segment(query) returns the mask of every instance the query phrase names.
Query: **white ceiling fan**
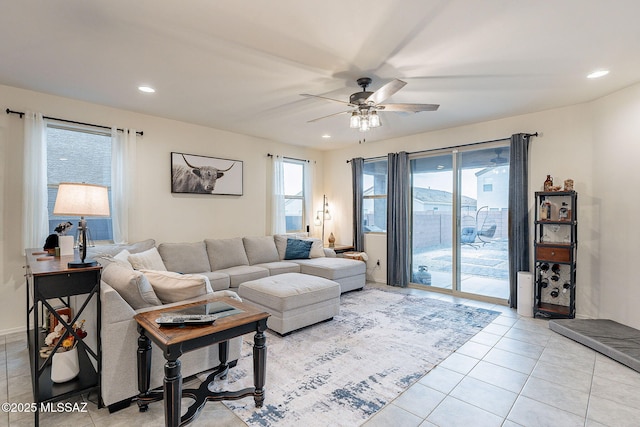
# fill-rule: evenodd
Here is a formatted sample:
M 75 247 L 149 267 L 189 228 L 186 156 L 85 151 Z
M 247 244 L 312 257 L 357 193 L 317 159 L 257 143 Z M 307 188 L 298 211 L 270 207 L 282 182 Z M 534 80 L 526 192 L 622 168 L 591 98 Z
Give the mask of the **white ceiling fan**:
M 353 108 L 352 109 L 309 120 L 308 123 L 315 122 L 330 117 L 342 114 L 351 113 L 350 127 L 358 129 L 363 132 L 381 125 L 378 112 L 388 111 L 397 112 L 411 112 L 415 113 L 425 111 L 435 111 L 439 108 L 439 104 L 427 104 L 397 103 L 383 104 L 387 99 L 404 87 L 407 83 L 398 79 L 395 79 L 374 92 L 367 91 L 367 88 L 372 82 L 371 78 L 365 77 L 357 79 L 357 84 L 364 90 L 352 94 L 348 102 L 323 96 L 307 94 L 300 94 L 302 96 L 322 99 L 346 105 Z

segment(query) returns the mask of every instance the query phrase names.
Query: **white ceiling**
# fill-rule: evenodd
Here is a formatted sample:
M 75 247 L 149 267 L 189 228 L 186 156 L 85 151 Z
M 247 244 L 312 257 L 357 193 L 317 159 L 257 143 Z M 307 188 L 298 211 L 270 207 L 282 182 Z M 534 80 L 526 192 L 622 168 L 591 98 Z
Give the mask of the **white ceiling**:
M 0 83 L 148 114 L 160 116 L 319 149 L 332 149 L 355 143 L 365 135 L 368 142 L 505 117 L 589 101 L 640 81 L 640 1 L 636 0 L 461 0 L 445 1 L 423 0 L 240 0 L 226 1 L 204 0 L 103 0 L 3 1 L 0 22 Z M 373 78 L 372 91 L 397 77 L 409 83 L 387 102 L 442 104 L 438 111 L 413 114 L 381 112 L 383 126 L 364 135 L 348 127 L 348 115 L 340 115 L 312 123 L 306 121 L 345 110 L 340 104 L 300 97 L 303 92 L 347 100 L 350 94 L 360 90 L 355 80 L 363 75 Z M 607 77 L 591 81 L 584 76 L 599 67 L 612 70 Z M 135 89 L 143 83 L 157 88 L 155 94 L 142 94 Z M 326 132 L 332 139 L 320 138 Z

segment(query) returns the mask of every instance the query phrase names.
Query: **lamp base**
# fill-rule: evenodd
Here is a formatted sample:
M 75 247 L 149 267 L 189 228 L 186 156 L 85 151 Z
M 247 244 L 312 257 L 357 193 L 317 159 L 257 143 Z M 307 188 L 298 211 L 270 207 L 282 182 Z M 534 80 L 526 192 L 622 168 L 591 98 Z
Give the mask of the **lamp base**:
M 77 261 L 69 262 L 68 265 L 69 268 L 83 268 L 97 266 L 98 262 L 94 260 L 88 259 L 87 260 L 81 261 Z

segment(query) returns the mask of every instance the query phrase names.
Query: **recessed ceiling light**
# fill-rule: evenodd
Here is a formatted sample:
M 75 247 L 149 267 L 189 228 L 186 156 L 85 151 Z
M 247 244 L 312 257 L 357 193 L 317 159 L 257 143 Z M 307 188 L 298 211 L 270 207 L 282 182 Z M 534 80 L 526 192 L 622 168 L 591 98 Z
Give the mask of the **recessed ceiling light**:
M 331 135 L 327 134 L 324 134 L 323 133 L 322 138 L 327 139 L 331 138 Z
M 609 73 L 609 70 L 597 70 L 587 75 L 587 78 L 592 79 L 603 77 Z
M 154 93 L 155 91 L 156 90 L 151 87 L 147 86 L 139 86 L 138 89 L 139 91 L 147 93 Z

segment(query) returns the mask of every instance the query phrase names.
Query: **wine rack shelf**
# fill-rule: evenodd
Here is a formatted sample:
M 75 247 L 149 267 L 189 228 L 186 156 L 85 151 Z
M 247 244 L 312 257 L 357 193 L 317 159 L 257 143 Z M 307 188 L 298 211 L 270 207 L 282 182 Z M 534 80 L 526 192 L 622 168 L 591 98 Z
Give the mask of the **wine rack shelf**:
M 575 318 L 577 238 L 577 193 L 573 191 L 559 191 L 557 192 L 536 192 L 535 227 L 535 290 L 534 315 L 538 317 L 555 318 Z

